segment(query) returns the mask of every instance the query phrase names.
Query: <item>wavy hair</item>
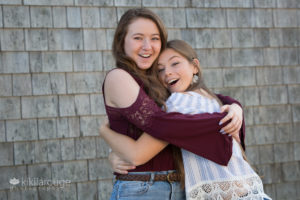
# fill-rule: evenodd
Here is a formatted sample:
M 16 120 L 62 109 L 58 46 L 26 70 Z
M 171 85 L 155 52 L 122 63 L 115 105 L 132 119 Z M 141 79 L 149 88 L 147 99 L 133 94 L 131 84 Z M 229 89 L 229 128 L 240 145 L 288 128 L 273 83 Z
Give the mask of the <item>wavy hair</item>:
M 185 41 L 179 40 L 172 40 L 168 42 L 167 41 L 166 49 L 171 49 L 178 53 L 186 59 L 188 60 L 188 62 L 192 64 L 198 68 L 198 73 L 194 75 L 198 76 L 198 78 L 196 82 L 194 82 L 188 87 L 186 91 L 198 90 L 202 89 L 207 92 L 210 96 L 217 100 L 220 106 L 222 106 L 223 105 L 219 98 L 212 92 L 207 88 L 204 82 L 201 66 L 195 62 L 194 63 L 194 59 L 198 59 L 196 51 L 187 43 Z M 178 147 L 173 146 L 173 156 L 175 159 L 175 164 L 177 169 L 181 175 L 181 187 L 184 187 L 184 169 L 181 151 Z M 246 155 L 244 150 L 240 144 L 239 144 L 244 160 L 248 162 L 253 169 L 255 169 L 250 163 Z M 155 69 L 155 73 L 158 78 L 158 69 L 156 65 Z
M 168 42 L 167 41 L 166 49 L 171 49 L 178 53 L 186 59 L 187 59 L 188 62 L 192 64 L 196 67 L 198 68 L 198 73 L 194 75 L 198 76 L 198 77 L 197 81 L 192 83 L 187 89 L 186 91 L 190 91 L 200 89 L 198 90 L 202 89 L 215 99 L 217 100 L 221 107 L 222 103 L 216 95 L 211 91 L 208 88 L 205 84 L 204 80 L 201 66 L 195 62 L 194 63 L 194 59 L 198 59 L 196 51 L 192 48 L 189 44 L 182 40 L 172 40 Z M 156 69 L 156 73 L 157 75 L 157 71 Z
M 167 41 L 167 32 L 165 27 L 163 23 L 159 17 L 155 13 L 148 9 L 142 8 L 134 8 L 126 11 L 122 16 L 117 26 L 114 37 L 113 41 L 112 48 L 113 55 L 116 61 L 116 67 L 121 68 L 141 79 L 144 85 L 145 92 L 160 106 L 163 106 L 168 94 L 167 90 L 163 87 L 153 71 L 153 63 L 150 68 L 145 71 L 140 69 L 134 61 L 133 59 L 126 55 L 124 47 L 125 40 L 128 30 L 129 25 L 133 23 L 136 19 L 142 18 L 149 19 L 155 23 L 159 31 L 161 42 L 161 50 L 165 48 Z
M 188 62 L 192 64 L 199 69 L 197 74 L 194 75 L 198 76 L 198 78 L 196 82 L 192 82 L 190 86 L 188 87 L 186 91 L 201 89 L 205 90 L 206 92 L 218 101 L 221 106 L 223 104 L 222 103 L 215 94 L 208 89 L 205 84 L 202 75 L 202 71 L 200 65 L 195 62 L 194 63 L 194 59 L 197 59 L 197 54 L 195 51 L 189 44 L 182 40 L 172 40 L 167 42 L 165 50 L 166 49 L 171 49 L 178 53 L 185 58 Z M 180 175 L 180 182 L 181 188 L 184 188 L 184 182 L 185 174 L 182 156 L 180 148 L 176 146 L 172 146 L 173 154 L 174 159 L 176 168 L 178 172 Z M 156 64 L 155 69 L 155 73 L 158 78 L 158 68 Z

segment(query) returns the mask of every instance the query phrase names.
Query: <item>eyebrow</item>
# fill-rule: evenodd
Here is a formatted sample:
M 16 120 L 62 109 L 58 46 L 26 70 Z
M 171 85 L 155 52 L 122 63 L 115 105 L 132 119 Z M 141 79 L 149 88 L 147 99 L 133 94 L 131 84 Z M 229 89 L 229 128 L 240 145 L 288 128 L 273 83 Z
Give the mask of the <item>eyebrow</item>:
M 141 33 L 135 33 L 133 34 L 132 35 L 132 36 L 139 35 L 145 35 Z M 155 33 L 150 35 L 154 36 L 160 36 L 160 34 L 158 33 Z
M 175 56 L 177 55 L 173 56 L 167 60 L 169 61 L 176 57 L 180 58 L 178 57 L 180 56 Z
M 178 57 L 179 59 L 179 56 L 175 56 L 177 55 L 173 56 L 172 57 L 168 59 L 168 61 L 172 60 L 174 58 Z M 162 65 L 163 67 L 163 64 L 159 63 L 156 65 Z

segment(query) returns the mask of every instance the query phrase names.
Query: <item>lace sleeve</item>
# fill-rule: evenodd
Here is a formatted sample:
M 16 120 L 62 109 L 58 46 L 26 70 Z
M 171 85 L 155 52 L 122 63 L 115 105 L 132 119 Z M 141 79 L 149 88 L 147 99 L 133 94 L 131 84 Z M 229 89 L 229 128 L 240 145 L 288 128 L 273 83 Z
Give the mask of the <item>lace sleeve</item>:
M 128 108 L 127 107 L 124 111 L 125 117 L 132 123 L 138 127 L 143 130 L 147 129 L 152 126 L 152 117 L 157 113 L 162 112 L 162 111 L 153 100 L 146 95 L 144 91 L 140 88 L 139 94 L 135 103 Z
M 167 113 L 162 111 L 151 98 L 148 97 L 144 91 L 140 89 L 137 99 L 130 107 L 123 109 L 122 113 L 125 118 L 143 131 L 157 138 L 164 140 L 181 148 L 183 148 L 196 154 L 206 158 L 222 165 L 227 165 L 232 153 L 232 138 L 219 133 L 220 129 L 227 124 L 218 125 L 219 122 L 226 114 L 218 113 L 208 114 L 208 113 L 193 115 L 186 115 L 179 113 Z

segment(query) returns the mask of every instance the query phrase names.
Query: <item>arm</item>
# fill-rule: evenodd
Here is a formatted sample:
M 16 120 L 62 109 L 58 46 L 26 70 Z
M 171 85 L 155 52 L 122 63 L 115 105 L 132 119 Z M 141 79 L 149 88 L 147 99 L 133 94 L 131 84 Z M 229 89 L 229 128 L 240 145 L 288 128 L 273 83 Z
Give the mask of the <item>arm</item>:
M 221 113 L 217 113 L 209 114 L 207 113 L 195 115 L 185 115 L 178 113 L 166 113 L 161 110 L 151 98 L 149 98 L 142 88 L 140 88 L 136 81 L 124 70 L 118 69 L 110 72 L 106 78 L 104 87 L 106 104 L 115 107 L 121 108 L 120 115 L 140 129 L 154 137 L 168 142 L 211 160 L 223 165 L 227 164 L 231 156 L 232 150 L 232 138 L 219 133 L 220 129 L 224 127 L 226 123 L 219 125 L 219 121 L 227 114 Z M 114 129 L 113 124 L 111 123 L 111 129 Z M 215 143 L 208 143 L 213 140 Z
M 127 174 L 129 170 L 135 169 L 135 166 L 134 166 L 130 163 L 121 158 L 118 154 L 112 151 L 112 152 L 109 153 L 108 159 L 110 164 L 111 164 L 113 171 L 118 173 L 121 174 Z
M 113 150 L 117 154 L 126 161 L 136 166 L 143 164 L 147 162 L 167 146 L 167 142 L 157 139 L 145 133 L 142 134 L 137 141 L 127 136 L 118 133 L 112 130 L 106 125 L 102 125 L 99 130 L 101 136 L 110 146 Z
M 151 159 L 161 151 L 167 144 L 166 142 L 157 139 L 153 137 L 146 133 L 143 133 L 141 137 L 137 141 L 127 136 L 118 133 L 114 131 L 109 128 L 108 123 L 100 127 L 99 131 L 102 138 L 108 143 L 115 153 L 120 157 L 133 165 L 137 166 L 145 163 Z M 229 105 L 231 106 L 226 105 L 226 110 L 224 106 L 224 111 L 233 113 L 233 117 L 232 121 L 235 121 L 235 118 L 238 118 L 239 113 L 238 113 L 241 108 L 236 104 Z M 238 142 L 239 140 L 238 135 L 232 135 Z M 116 169 L 115 162 L 111 161 L 112 166 Z M 118 157 L 115 154 L 113 157 L 114 158 Z M 119 164 L 118 167 L 123 166 Z M 236 119 L 237 122 L 240 119 Z M 115 158 L 111 160 L 116 160 Z M 122 170 L 121 168 L 117 170 Z
M 236 111 L 233 113 L 228 112 L 228 115 L 221 120 L 220 122 L 223 123 L 227 121 L 231 117 L 235 115 L 237 115 L 238 116 L 237 120 L 233 120 L 225 127 L 223 129 L 225 132 L 230 134 L 234 136 L 235 133 L 235 138 L 238 138 L 244 150 L 245 150 L 245 123 L 243 115 L 242 105 L 237 101 L 228 96 L 224 96 L 220 94 L 217 94 L 218 98 L 221 100 L 224 105 L 226 104 L 230 104 L 235 105 L 235 107 L 234 109 L 231 105 L 232 109 Z M 230 129 L 234 127 L 234 126 L 236 126 L 236 129 L 234 130 Z M 223 106 L 222 111 L 226 111 L 226 107 L 225 109 Z M 238 119 L 238 123 L 237 121 Z
M 235 104 L 227 105 L 225 105 L 221 107 L 221 112 L 228 112 L 228 114 L 222 119 L 220 123 L 223 123 L 223 121 L 225 122 L 228 117 L 229 121 L 231 117 L 231 122 L 223 128 L 222 128 L 221 132 L 223 133 L 227 133 L 237 140 L 241 144 L 240 135 L 242 125 L 243 117 L 243 111 L 241 107 L 237 104 L 233 103 Z

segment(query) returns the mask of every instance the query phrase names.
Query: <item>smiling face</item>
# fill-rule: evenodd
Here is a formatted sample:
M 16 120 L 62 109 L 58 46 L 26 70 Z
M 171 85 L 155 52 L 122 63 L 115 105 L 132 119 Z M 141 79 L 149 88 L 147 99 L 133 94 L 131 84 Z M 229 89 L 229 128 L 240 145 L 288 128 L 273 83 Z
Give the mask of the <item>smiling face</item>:
M 182 92 L 186 91 L 189 86 L 191 85 L 193 77 L 193 75 L 197 73 L 198 69 L 194 64 L 190 62 L 184 57 L 180 54 L 172 49 L 167 49 L 163 51 L 159 57 L 158 62 L 158 75 L 163 84 L 171 93 L 176 92 Z
M 127 33 L 125 37 L 124 46 L 125 54 L 135 61 L 135 62 L 140 69 L 145 70 L 150 68 L 155 60 L 158 56 L 160 52 L 161 48 L 161 44 L 160 33 L 156 25 L 152 20 L 144 18 L 138 18 L 129 25 Z

